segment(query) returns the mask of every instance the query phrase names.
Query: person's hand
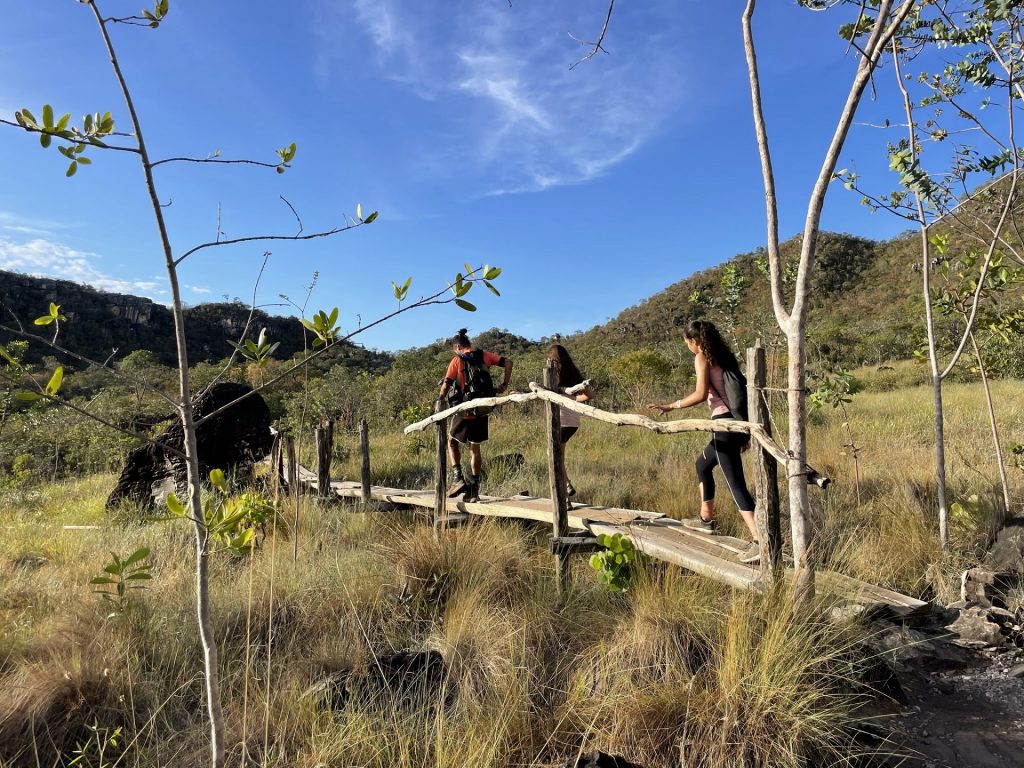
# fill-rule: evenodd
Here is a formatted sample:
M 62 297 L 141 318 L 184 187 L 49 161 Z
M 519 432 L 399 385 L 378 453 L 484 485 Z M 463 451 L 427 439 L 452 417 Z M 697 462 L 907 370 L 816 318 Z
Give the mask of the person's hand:
M 658 410 L 662 415 L 672 410 L 671 406 L 663 404 L 650 403 L 645 406 L 649 409 L 654 410 Z

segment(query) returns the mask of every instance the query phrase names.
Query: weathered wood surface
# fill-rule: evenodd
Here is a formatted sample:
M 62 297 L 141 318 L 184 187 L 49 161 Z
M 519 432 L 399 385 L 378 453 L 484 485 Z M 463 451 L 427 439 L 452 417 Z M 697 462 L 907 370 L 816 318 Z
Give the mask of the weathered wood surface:
M 760 550 L 760 570 L 766 579 L 774 578 L 776 574 L 781 572 L 782 562 L 782 546 L 780 504 L 776 463 L 762 446 L 755 445 L 752 452 L 752 464 L 754 472 L 755 498 L 755 519 Z M 747 394 L 749 419 L 764 429 L 767 435 L 771 436 L 771 425 L 768 402 L 766 396 L 766 353 L 758 340 L 757 344 L 747 350 L 748 389 Z
M 609 412 L 577 401 L 549 390 L 531 381 L 530 389 L 539 399 L 556 403 L 562 407 L 593 419 L 618 426 L 635 426 L 645 428 L 658 434 L 673 434 L 693 432 L 720 432 L 749 434 L 784 467 L 789 458 L 785 452 L 759 424 L 732 419 L 684 419 L 661 422 L 642 415 Z M 824 488 L 831 484 L 831 479 L 807 465 L 805 472 L 808 483 Z
M 520 403 L 536 400 L 544 400 L 593 419 L 618 426 L 635 426 L 647 429 L 658 434 L 674 434 L 692 432 L 724 432 L 749 434 L 784 467 L 789 458 L 785 452 L 759 424 L 730 419 L 684 419 L 661 422 L 642 415 L 609 412 L 577 401 L 570 397 L 549 390 L 535 382 L 530 382 L 530 392 L 473 400 L 456 405 L 405 427 L 403 431 L 406 435 L 418 431 L 458 413 L 482 406 L 497 407 L 511 402 Z M 831 484 L 831 479 L 807 465 L 805 471 L 808 483 L 824 488 Z
M 655 512 L 621 509 L 581 504 L 569 504 L 567 519 L 569 529 L 594 534 L 625 534 L 639 548 L 656 559 L 671 563 L 738 588 L 752 588 L 762 582 L 758 568 L 738 562 L 737 557 L 745 548 L 747 542 L 726 536 L 711 536 L 687 529 L 678 521 Z M 531 520 L 545 524 L 551 524 L 552 504 L 551 499 L 531 496 L 495 497 L 482 496 L 479 502 L 465 502 L 460 499 L 447 499 L 447 516 L 453 520 L 461 520 L 463 515 Z M 822 585 L 855 602 L 867 604 L 882 603 L 901 609 L 913 609 L 926 605 L 923 601 L 836 573 L 824 572 L 820 574 Z M 372 486 L 372 499 L 422 509 L 433 513 L 435 502 L 434 489 L 412 490 Z M 334 494 L 349 498 L 361 498 L 361 483 L 348 481 L 336 481 L 331 483 Z M 316 486 L 315 474 L 300 467 L 300 482 Z

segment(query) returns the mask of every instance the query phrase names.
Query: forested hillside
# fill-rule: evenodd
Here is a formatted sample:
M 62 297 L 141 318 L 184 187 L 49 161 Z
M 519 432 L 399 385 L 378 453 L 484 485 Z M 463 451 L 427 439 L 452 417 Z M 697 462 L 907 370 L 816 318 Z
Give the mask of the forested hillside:
M 106 292 L 68 281 L 34 277 L 0 270 L 0 305 L 4 314 L 2 324 L 12 323 L 13 317 L 30 327 L 34 318 L 46 313 L 51 302 L 58 304 L 69 320 L 61 326 L 60 339 L 63 346 L 85 357 L 100 361 L 111 358 L 119 360 L 136 350 L 150 350 L 160 364 L 176 365 L 172 315 L 168 308 L 147 298 Z M 190 360 L 194 363 L 218 361 L 229 356 L 233 350 L 227 341 L 238 341 L 250 316 L 250 307 L 236 301 L 201 304 L 185 309 Z M 280 343 L 275 356 L 286 359 L 303 350 L 303 329 L 297 318 L 274 316 L 257 309 L 253 314 L 250 334 L 255 337 L 265 326 L 269 338 Z M 343 363 L 355 369 L 381 373 L 390 363 L 391 356 L 350 344 L 343 344 L 328 352 L 318 366 L 324 370 L 334 364 Z M 52 352 L 40 344 L 31 344 L 26 354 L 26 361 L 37 362 Z M 12 338 L 0 330 L 0 343 Z M 61 360 L 76 368 L 75 361 Z
M 919 257 L 916 240 L 904 235 L 881 243 L 850 235 L 823 232 L 820 236 L 817 261 L 812 280 L 812 309 L 808 333 L 812 357 L 824 357 L 835 363 L 853 366 L 912 356 L 923 340 L 923 307 L 919 274 L 912 270 Z M 782 340 L 772 313 L 767 276 L 767 255 L 763 249 L 739 255 L 720 265 L 685 278 L 607 322 L 573 339 L 583 346 L 601 344 L 621 348 L 658 345 L 678 339 L 681 327 L 696 318 L 709 318 L 730 331 L 731 338 L 742 346 L 760 337 L 767 346 Z M 795 237 L 782 245 L 788 285 L 794 279 L 799 240 Z

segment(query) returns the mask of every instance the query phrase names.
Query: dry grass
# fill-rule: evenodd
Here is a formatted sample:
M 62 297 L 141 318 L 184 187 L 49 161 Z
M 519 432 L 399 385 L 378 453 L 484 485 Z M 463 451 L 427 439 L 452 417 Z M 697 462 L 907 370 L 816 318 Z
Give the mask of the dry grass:
M 276 532 L 246 561 L 215 557 L 211 576 L 232 766 L 355 765 L 378 766 L 545 765 L 585 748 L 613 749 L 650 766 L 679 764 L 717 766 L 830 765 L 848 748 L 850 725 L 861 702 L 851 630 L 825 621 L 824 606 L 793 613 L 788 595 L 747 596 L 672 569 L 654 569 L 625 597 L 599 589 L 585 564 L 575 568 L 571 597 L 560 604 L 542 534 L 514 523 L 486 522 L 444 532 L 441 538 L 406 514 L 319 504 L 303 499 L 296 561 L 284 532 Z M 101 504 L 114 478 L 98 477 L 9 494 L 0 501 L 4 533 L 0 540 L 0 765 L 12 768 L 66 765 L 85 743 L 82 765 L 98 765 L 96 741 L 121 726 L 125 735 L 107 766 L 201 766 L 207 761 L 199 654 L 193 610 L 192 543 L 187 525 L 124 525 L 105 519 Z M 819 499 L 819 554 L 832 567 L 915 594 L 947 596 L 960 570 L 976 558 L 988 524 L 986 507 L 954 523 L 954 550 L 944 558 L 936 546 L 926 389 L 864 392 L 851 404 L 850 419 L 861 448 L 862 498 L 858 507 L 839 414 L 818 414 L 811 432 L 811 461 L 834 476 L 837 486 Z M 587 423 L 569 446 L 569 470 L 583 499 L 601 504 L 691 515 L 698 503 L 691 462 L 704 440 L 699 436 L 664 437 Z M 327 673 L 371 669 L 382 657 L 402 649 L 439 651 L 445 660 L 444 684 L 418 693 L 411 708 L 408 691 L 389 691 L 333 711 L 307 689 Z M 990 495 L 993 483 L 987 427 L 975 387 L 948 386 L 951 496 Z M 545 458 L 537 417 L 523 411 L 496 416 L 486 455 L 522 453 L 524 466 L 493 472 L 484 491 L 547 493 Z M 144 545 L 153 549 L 154 580 L 126 614 L 112 617 L 88 585 L 114 550 L 123 554 Z M 397 485 L 429 485 L 433 441 L 373 433 L 374 481 Z M 1017 383 L 997 382 L 1006 442 L 1024 440 L 1024 408 Z M 719 515 L 726 531 L 742 530 L 731 504 L 722 503 Z M 338 475 L 356 476 L 352 457 L 338 464 Z M 67 524 L 101 526 L 96 529 L 64 529 Z

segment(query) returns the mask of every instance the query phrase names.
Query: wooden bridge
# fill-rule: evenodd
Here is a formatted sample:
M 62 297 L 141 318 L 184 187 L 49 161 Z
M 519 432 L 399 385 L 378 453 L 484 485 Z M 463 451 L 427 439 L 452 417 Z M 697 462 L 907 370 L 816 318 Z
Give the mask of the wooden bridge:
M 633 414 L 616 414 L 585 405 L 554 390 L 552 369 L 545 371 L 545 387 L 531 383 L 529 392 L 467 402 L 437 413 L 404 429 L 407 434 L 435 425 L 437 431 L 435 489 L 411 490 L 371 485 L 368 433 L 365 422 L 360 425 L 361 482 L 330 481 L 329 472 L 332 439 L 327 430 L 317 430 L 318 473 L 288 461 L 295 468 L 292 483 L 314 489 L 319 495 L 379 501 L 418 509 L 430 516 L 436 528 L 464 522 L 474 517 L 503 517 L 552 524 L 551 545 L 561 585 L 567 584 L 570 554 L 589 551 L 596 549 L 596 536 L 620 534 L 629 538 L 639 550 L 660 561 L 671 563 L 738 588 L 754 588 L 791 569 L 783 568 L 775 462 L 785 465 L 789 456 L 771 437 L 763 388 L 764 353 L 759 347 L 747 351 L 750 386 L 751 421 L 694 419 L 660 422 Z M 745 432 L 760 445 L 753 453 L 757 499 L 755 512 L 762 546 L 761 566 L 746 565 L 737 560 L 748 544 L 732 537 L 700 533 L 661 513 L 570 503 L 565 496 L 564 456 L 559 438 L 559 407 L 616 425 L 643 427 L 662 434 L 697 431 Z M 507 497 L 482 496 L 476 502 L 446 496 L 447 454 L 447 416 L 482 405 L 496 406 L 532 400 L 546 401 L 551 498 L 522 495 Z M 918 599 L 831 571 L 818 571 L 817 580 L 827 590 L 859 604 L 884 604 L 900 612 L 909 612 L 927 605 Z M 804 472 L 809 483 L 825 489 L 831 481 L 808 465 Z
M 686 528 L 678 521 L 659 513 L 571 503 L 568 512 L 568 523 L 571 530 L 592 537 L 602 534 L 622 534 L 630 538 L 638 548 L 653 558 L 679 566 L 738 588 L 754 588 L 761 578 L 759 567 L 738 562 L 739 554 L 747 547 L 747 542 L 727 536 L 703 534 Z M 552 502 L 548 498 L 520 495 L 509 497 L 482 496 L 478 502 L 466 502 L 460 499 L 447 499 L 446 514 L 441 523 L 461 523 L 473 517 L 492 517 L 528 520 L 551 524 Z M 836 573 L 819 571 L 816 578 L 827 589 L 860 604 L 883 603 L 902 612 L 925 606 L 923 601 Z M 376 486 L 370 486 L 371 500 L 420 509 L 432 516 L 435 506 L 434 490 L 410 490 Z M 329 490 L 335 496 L 352 499 L 363 499 L 363 483 L 350 481 L 331 481 Z M 299 482 L 315 490 L 319 490 L 316 474 L 300 466 Z

